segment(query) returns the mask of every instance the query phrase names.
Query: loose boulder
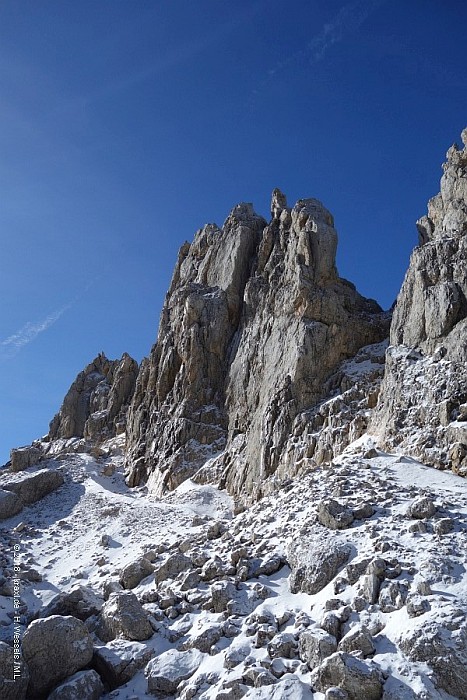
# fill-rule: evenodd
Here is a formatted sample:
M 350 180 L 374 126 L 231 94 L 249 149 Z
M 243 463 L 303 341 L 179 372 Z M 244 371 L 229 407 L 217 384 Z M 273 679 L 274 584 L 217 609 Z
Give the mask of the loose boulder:
M 15 448 L 10 451 L 11 471 L 18 472 L 33 466 L 39 462 L 43 456 L 42 450 L 39 448 L 33 445 L 19 448 Z
M 139 642 L 116 639 L 101 647 L 95 649 L 93 660 L 93 665 L 112 690 L 128 682 L 140 669 L 144 668 L 151 658 L 154 652 L 145 645 Z
M 14 662 L 16 661 L 13 648 L 4 642 L 0 641 L 0 698 L 3 700 L 25 700 L 29 677 L 29 673 L 27 667 L 21 658 L 19 669 L 19 676 L 14 677 Z
M 182 681 L 191 677 L 195 672 L 203 660 L 204 656 L 200 651 L 193 649 L 181 652 L 171 649 L 151 660 L 146 667 L 145 674 L 147 678 L 148 687 L 148 691 L 153 694 L 173 695 Z
M 305 630 L 300 636 L 299 641 L 299 654 L 302 661 L 306 663 L 311 670 L 318 666 L 326 658 L 337 651 L 337 642 L 335 637 L 321 629 Z
M 323 533 L 317 533 L 315 537 L 304 541 L 292 542 L 288 549 L 288 561 L 291 568 L 291 573 L 289 579 L 289 585 L 292 593 L 304 592 L 310 594 L 316 594 L 332 581 L 342 567 L 347 561 L 352 550 L 349 545 L 335 538 L 328 537 Z
M 125 566 L 120 573 L 120 582 L 124 589 L 134 589 L 140 582 L 154 571 L 154 565 L 145 557 L 143 556 Z
M 98 700 L 104 692 L 104 687 L 98 673 L 93 670 L 80 671 L 73 675 L 60 685 L 48 696 L 47 700 Z
M 35 472 L 13 475 L 9 474 L 0 484 L 3 489 L 14 493 L 24 505 L 34 503 L 41 499 L 61 486 L 64 482 L 63 476 L 61 472 L 50 469 L 42 469 Z
M 148 639 L 153 635 L 154 631 L 150 623 L 146 612 L 134 594 L 130 591 L 112 593 L 103 607 L 101 612 L 97 629 L 97 634 L 104 642 L 108 642 L 118 637 L 130 640 L 142 641 Z
M 9 518 L 13 516 L 22 510 L 23 505 L 21 501 L 16 494 L 6 490 L 0 489 L 0 520 Z
M 338 530 L 345 529 L 350 526 L 354 519 L 354 515 L 352 511 L 334 499 L 322 500 L 318 507 L 318 521 L 324 526 L 334 530 Z
M 23 655 L 30 673 L 30 680 L 28 688 L 28 697 L 32 698 L 41 697 L 52 689 L 56 684 L 82 669 L 90 663 L 93 653 L 93 645 L 91 637 L 84 623 L 76 618 L 69 616 L 52 616 L 48 618 L 33 621 L 25 631 L 22 642 Z
M 347 693 L 349 700 L 378 700 L 382 697 L 384 680 L 381 672 L 377 667 L 373 667 L 353 655 L 341 652 L 337 652 L 325 660 L 312 674 L 312 685 L 315 690 L 325 693 L 329 687 L 338 686 Z

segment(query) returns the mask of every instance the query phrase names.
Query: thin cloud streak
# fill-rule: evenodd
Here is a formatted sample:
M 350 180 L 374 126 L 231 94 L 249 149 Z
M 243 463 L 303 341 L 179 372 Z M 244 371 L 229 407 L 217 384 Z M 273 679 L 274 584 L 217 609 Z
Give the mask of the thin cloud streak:
M 16 332 L 4 340 L 0 342 L 0 359 L 11 359 L 24 347 L 35 340 L 39 334 L 43 333 L 51 327 L 89 291 L 96 283 L 102 279 L 103 275 L 101 274 L 90 280 L 76 296 L 73 300 L 59 309 L 48 314 L 45 319 L 38 322 L 28 322 Z
M 38 322 L 28 322 L 15 333 L 4 340 L 0 342 L 1 355 L 4 359 L 12 357 L 24 347 L 36 339 L 37 336 L 48 329 L 59 320 L 64 313 L 73 305 L 69 304 L 60 309 L 51 313 L 44 319 Z
M 330 47 L 344 39 L 344 37 L 356 31 L 372 13 L 387 0 L 356 0 L 356 2 L 349 3 L 343 7 L 329 24 L 325 24 L 321 32 L 314 37 L 309 43 L 307 47 L 307 51 L 310 55 L 310 63 L 316 63 L 323 59 L 325 54 Z
M 304 48 L 290 55 L 283 60 L 277 62 L 275 66 L 268 71 L 268 78 L 264 81 L 263 86 L 270 82 L 279 73 L 300 61 L 307 60 L 309 65 L 313 65 L 321 61 L 329 49 L 357 30 L 375 10 L 384 4 L 388 0 L 355 0 L 343 6 L 329 23 L 324 24 L 320 32 L 313 36 Z

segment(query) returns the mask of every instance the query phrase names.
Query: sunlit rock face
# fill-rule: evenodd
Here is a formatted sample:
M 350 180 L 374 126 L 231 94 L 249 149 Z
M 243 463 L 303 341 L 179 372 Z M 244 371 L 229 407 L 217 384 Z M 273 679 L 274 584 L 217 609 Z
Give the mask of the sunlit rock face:
M 136 485 L 147 479 L 150 489 L 160 495 L 193 475 L 209 458 L 218 455 L 215 467 L 223 484 L 233 493 L 262 494 L 265 482 L 274 475 L 286 476 L 287 468 L 283 456 L 293 423 L 299 413 L 316 405 L 326 394 L 325 382 L 342 361 L 354 355 L 361 347 L 381 341 L 387 334 L 387 317 L 374 301 L 362 298 L 352 284 L 338 277 L 335 261 L 337 237 L 332 216 L 317 199 L 300 200 L 290 209 L 282 192 L 274 189 L 269 224 L 246 203 L 234 208 L 221 229 L 211 224 L 198 231 L 192 244 L 182 246 L 161 317 L 157 341 L 149 358 L 142 363 L 128 419 L 127 444 L 128 484 Z
M 52 441 L 60 439 L 83 438 L 96 445 L 104 440 L 124 431 L 128 405 L 132 397 L 138 373 L 138 364 L 126 353 L 118 360 L 110 360 L 101 352 L 96 358 L 79 373 L 65 396 L 61 408 L 50 423 L 48 440 Z
M 453 145 L 448 151 L 439 193 L 428 202 L 428 215 L 418 220 L 419 245 L 412 253 L 410 264 L 393 315 L 385 376 L 378 406 L 372 421 L 372 429 L 379 434 L 383 444 L 390 448 L 401 448 L 435 466 L 452 468 L 459 473 L 467 474 L 467 363 L 467 128 L 462 133 L 463 149 Z

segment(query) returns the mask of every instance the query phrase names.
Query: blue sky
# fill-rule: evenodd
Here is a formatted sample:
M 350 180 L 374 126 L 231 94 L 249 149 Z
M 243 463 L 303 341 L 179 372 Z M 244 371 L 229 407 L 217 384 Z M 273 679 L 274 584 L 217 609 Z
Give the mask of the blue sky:
M 92 0 L 3 0 L 0 6 L 0 228 L 2 240 L 0 263 L 0 464 L 8 459 L 9 449 L 43 435 L 75 375 L 102 350 L 112 359 L 127 351 L 140 362 L 156 338 L 159 315 L 179 246 L 206 222 L 222 223 L 235 203 L 248 200 L 266 217 L 272 189 L 280 186 L 292 204 L 301 197 L 317 197 L 333 212 L 339 236 L 338 269 L 364 293 L 388 308 L 396 297 L 416 238 L 415 220 L 426 212 L 426 201 L 437 192 L 444 153 L 467 123 L 466 48 L 467 3 L 450 0 L 319 0 Z

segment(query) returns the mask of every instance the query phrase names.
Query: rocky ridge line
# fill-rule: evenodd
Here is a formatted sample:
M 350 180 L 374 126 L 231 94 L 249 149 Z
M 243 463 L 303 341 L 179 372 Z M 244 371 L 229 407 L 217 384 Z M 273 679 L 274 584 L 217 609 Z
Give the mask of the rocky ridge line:
M 282 460 L 295 418 L 305 410 L 311 410 L 327 397 L 325 384 L 341 363 L 367 344 L 379 342 L 388 334 L 388 318 L 374 301 L 362 298 L 352 284 L 338 277 L 335 262 L 337 236 L 331 214 L 315 199 L 299 200 L 293 209 L 287 207 L 285 196 L 278 190 L 274 190 L 271 207 L 272 220 L 268 224 L 245 203 L 234 208 L 221 229 L 211 224 L 198 231 L 192 244 L 182 247 L 161 317 L 158 338 L 149 358 L 142 364 L 128 418 L 127 445 L 128 483 L 133 486 L 145 481 L 156 496 L 173 489 L 219 453 L 216 469 L 230 493 L 260 497 L 269 478 L 286 473 Z
M 428 202 L 428 215 L 418 220 L 419 246 L 413 251 L 407 273 L 394 310 L 386 361 L 386 368 L 378 405 L 373 415 L 370 427 L 385 448 L 402 450 L 437 468 L 451 468 L 463 476 L 467 475 L 467 179 L 467 128 L 461 134 L 464 146 L 461 150 L 455 143 L 448 151 L 439 193 Z

